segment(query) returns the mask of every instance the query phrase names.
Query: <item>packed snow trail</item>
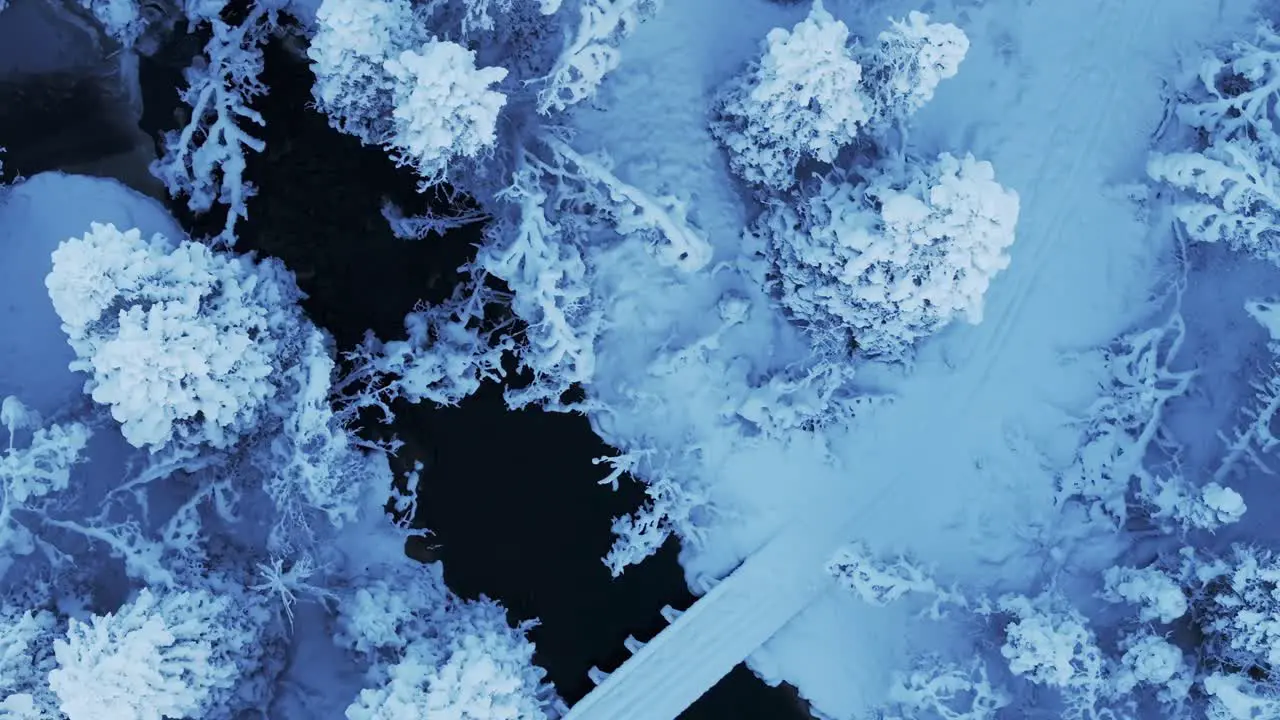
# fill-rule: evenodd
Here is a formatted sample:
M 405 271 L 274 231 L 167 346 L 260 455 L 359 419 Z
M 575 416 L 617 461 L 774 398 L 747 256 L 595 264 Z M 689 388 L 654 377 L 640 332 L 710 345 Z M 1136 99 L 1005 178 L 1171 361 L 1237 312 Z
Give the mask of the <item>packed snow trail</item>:
M 912 372 L 865 368 L 861 377 L 891 392 L 897 400 L 828 437 L 839 466 L 816 467 L 811 448 L 761 442 L 706 470 L 716 501 L 743 513 L 717 525 L 705 547 L 688 549 L 682 559 L 689 574 L 723 575 L 741 561 L 741 567 L 612 675 L 574 710 L 573 718 L 672 718 L 761 643 L 773 660 L 769 679 L 792 681 L 819 711 L 836 718 L 852 717 L 880 702 L 891 674 L 921 650 L 971 654 L 941 627 L 826 592 L 820 568 L 838 544 L 856 538 L 880 553 L 907 552 L 938 569 L 938 581 L 978 588 L 1030 589 L 1054 572 L 1090 572 L 1099 559 L 1075 548 L 1058 529 L 1051 472 L 1073 454 L 1079 436 L 1071 418 L 1095 397 L 1102 370 L 1099 356 L 1090 353 L 1144 315 L 1166 246 L 1154 241 L 1138 209 L 1113 186 L 1141 181 L 1150 137 L 1162 114 L 1162 81 L 1176 73 L 1178 56 L 1245 28 L 1248 0 L 1212 4 L 1189 0 L 1086 0 L 1077 3 L 1004 1 L 934 5 L 934 19 L 959 23 L 973 41 L 969 56 L 917 118 L 911 139 L 921 155 L 971 152 L 995 165 L 997 181 L 1020 192 L 1022 210 L 1011 264 L 987 293 L 986 320 L 978 326 L 956 325 L 924 343 Z M 701 222 L 718 248 L 733 248 L 747 219 L 726 194 L 722 167 L 706 159 L 705 93 L 755 52 L 757 12 L 779 26 L 792 24 L 808 10 L 803 2 L 787 20 L 776 21 L 778 6 L 760 3 L 720 13 L 709 3 L 672 3 L 629 41 L 608 102 L 616 111 L 581 119 L 581 143 L 610 150 L 620 175 L 648 190 L 678 186 L 694 195 Z M 643 369 L 602 363 L 620 384 L 648 382 L 646 389 L 695 416 L 687 389 L 643 379 Z M 667 293 L 659 307 L 696 310 L 717 294 L 710 280 L 694 278 L 684 303 Z M 876 14 L 900 17 L 915 6 L 895 0 L 876 5 Z M 731 60 L 723 57 L 732 37 L 749 39 Z M 839 16 L 858 11 L 854 2 L 827 2 Z M 715 26 L 711 39 L 691 37 Z M 859 23 L 872 34 L 883 26 Z

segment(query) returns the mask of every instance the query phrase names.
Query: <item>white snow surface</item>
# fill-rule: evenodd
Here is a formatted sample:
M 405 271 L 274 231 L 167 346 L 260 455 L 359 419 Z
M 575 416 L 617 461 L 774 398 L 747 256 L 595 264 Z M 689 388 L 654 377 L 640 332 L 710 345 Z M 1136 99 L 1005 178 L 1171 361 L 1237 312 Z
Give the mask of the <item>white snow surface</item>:
M 786 330 L 765 298 L 752 289 L 752 320 L 718 347 L 704 369 L 653 377 L 645 373 L 651 349 L 682 337 L 686 344 L 713 331 L 714 305 L 733 278 L 730 273 L 678 277 L 634 264 L 600 276 L 615 299 L 614 318 L 631 318 L 626 334 L 605 335 L 593 388 L 629 412 L 595 420 L 613 444 L 645 444 L 676 452 L 696 436 L 701 458 L 687 465 L 689 483 L 706 487 L 723 510 L 701 545 L 687 544 L 681 559 L 689 576 L 723 576 L 781 531 L 792 536 L 798 523 L 832 539 L 862 541 L 875 553 L 906 553 L 938 569 L 938 581 L 976 588 L 1030 590 L 1051 549 L 1065 572 L 1096 573 L 1115 557 L 1105 538 L 1090 548 L 1064 535 L 1060 510 L 1053 505 L 1052 469 L 1068 462 L 1079 435 L 1068 422 L 1096 397 L 1103 368 L 1091 353 L 1152 310 L 1147 299 L 1170 249 L 1166 229 L 1155 232 L 1118 187 L 1142 180 L 1151 134 L 1160 122 L 1162 80 L 1176 74 L 1180 54 L 1249 31 L 1248 0 L 1086 0 L 1055 2 L 941 0 L 928 8 L 934 21 L 956 23 L 972 43 L 958 76 L 943 82 L 914 122 L 908 143 L 918 155 L 966 151 L 993 163 L 1001 183 L 1019 192 L 1022 210 L 1009 269 L 993 280 L 981 325 L 952 327 L 922 345 L 912 369 L 860 367 L 859 383 L 894 395 L 896 400 L 812 441 L 740 443 L 718 420 L 717 367 L 738 356 L 760 369 L 805 353 L 796 334 Z M 723 2 L 670 3 L 622 45 L 622 63 L 598 98 L 600 108 L 575 114 L 578 150 L 608 150 L 618 177 L 649 192 L 678 190 L 692 197 L 695 217 L 723 260 L 733 262 L 753 210 L 729 181 L 724 158 L 705 128 L 710 94 L 756 52 L 758 40 L 774 27 L 789 27 L 806 15 L 809 6 L 734 0 L 731 12 Z M 963 628 L 910 621 L 904 607 L 871 608 L 831 585 L 750 659 L 766 679 L 793 682 L 819 713 L 849 719 L 882 702 L 892 671 L 906 669 L 909 655 L 925 650 L 961 652 Z M 867 3 L 845 0 L 826 7 L 867 39 L 919 5 L 891 0 Z M 638 388 L 662 400 L 643 413 L 612 388 Z M 699 662 L 725 663 L 742 645 L 725 635 L 719 654 L 699 649 Z M 812 512 L 832 506 L 846 509 L 823 524 Z M 775 593 L 793 594 L 779 581 Z M 779 598 L 755 597 L 760 606 Z

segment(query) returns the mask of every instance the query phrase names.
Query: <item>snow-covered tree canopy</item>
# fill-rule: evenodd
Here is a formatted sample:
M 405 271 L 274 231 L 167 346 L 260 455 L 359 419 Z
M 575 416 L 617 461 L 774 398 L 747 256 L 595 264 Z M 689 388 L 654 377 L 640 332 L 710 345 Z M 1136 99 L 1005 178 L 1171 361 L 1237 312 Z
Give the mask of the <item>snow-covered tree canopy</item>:
M 854 141 L 861 126 L 869 120 L 867 104 L 859 89 L 863 69 L 849 46 L 849 29 L 816 2 L 808 17 L 791 30 L 773 29 L 762 44 L 762 58 L 721 90 L 716 102 L 712 133 L 729 151 L 731 169 L 748 181 L 779 191 L 795 184 L 796 165 L 807 156 L 830 164 L 840 149 Z
M 363 142 L 385 146 L 403 164 L 413 167 L 429 186 L 443 179 L 453 158 L 476 158 L 494 145 L 498 115 L 507 99 L 489 86 L 502 81 L 508 72 L 500 67 L 476 68 L 475 53 L 457 43 L 430 38 L 426 25 L 430 11 L 415 9 L 407 0 L 326 0 L 317 11 L 317 31 L 307 50 L 317 78 L 314 92 L 319 108 L 328 115 L 334 127 L 359 137 Z M 489 18 L 487 6 L 468 14 L 471 23 Z
M 71 368 L 89 373 L 86 389 L 96 401 L 110 407 L 126 438 L 136 446 L 157 449 L 173 441 L 225 448 L 260 425 L 276 393 L 279 371 L 289 365 L 297 350 L 301 314 L 296 304 L 302 295 L 280 261 L 214 253 L 207 246 L 185 240 L 175 243 L 159 235 L 145 240 L 136 229 L 121 231 L 111 225 L 96 224 L 83 237 L 66 240 L 53 254 L 53 269 L 45 282 L 77 359 Z
M 340 607 L 338 644 L 360 654 L 369 664 L 368 677 L 376 686 L 365 689 L 346 711 L 347 720 L 396 720 L 428 717 L 455 720 L 541 720 L 559 716 L 564 709 L 551 687 L 543 682 L 544 672 L 531 664 L 534 647 L 525 636 L 533 623 L 511 627 L 501 606 L 483 597 L 473 603 L 457 597 L 445 587 L 438 566 L 431 568 L 402 568 L 400 576 L 376 581 L 358 591 Z
M 862 48 L 850 43 L 850 29 L 825 9 L 821 0 L 816 0 L 807 18 L 790 30 L 775 28 L 762 43 L 762 56 L 720 90 L 714 103 L 711 132 L 728 151 L 731 170 L 748 182 L 777 192 L 791 188 L 800 180 L 795 171 L 805 159 L 831 165 L 841 149 L 882 134 L 905 120 L 928 101 L 941 80 L 954 76 L 969 47 L 965 34 L 953 24 L 928 23 L 928 16 L 915 11 L 880 34 L 877 46 Z
M 1019 209 L 1018 194 L 996 183 L 991 163 L 944 153 L 931 166 L 908 166 L 904 172 L 878 171 L 863 179 L 837 173 L 823 177 L 805 190 L 797 207 L 779 204 L 767 208 L 752 231 L 763 239 L 772 271 L 772 289 L 781 307 L 818 339 L 832 342 L 837 353 L 855 342 L 860 355 L 892 359 L 902 357 L 917 339 L 931 334 L 958 317 L 974 324 L 982 319 L 982 298 L 993 277 L 1007 267 Z
M 99 720 L 105 717 L 121 720 L 156 720 L 192 717 L 228 720 L 244 709 L 247 698 L 240 695 L 250 676 L 261 671 L 264 639 L 260 635 L 263 616 L 253 617 L 251 609 L 236 605 L 238 599 L 201 590 L 167 593 L 157 596 L 144 588 L 133 601 L 106 616 L 95 616 L 87 622 L 71 619 L 66 639 L 54 642 L 57 667 L 49 673 L 49 684 L 58 696 L 59 707 L 69 720 Z

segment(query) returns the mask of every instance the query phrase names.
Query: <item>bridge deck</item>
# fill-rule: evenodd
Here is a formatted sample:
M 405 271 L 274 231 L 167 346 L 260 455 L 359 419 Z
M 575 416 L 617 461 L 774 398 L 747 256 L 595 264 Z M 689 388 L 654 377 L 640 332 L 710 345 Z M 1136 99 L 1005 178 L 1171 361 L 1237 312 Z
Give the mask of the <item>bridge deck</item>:
M 834 549 L 851 538 L 845 534 L 852 522 L 850 507 L 840 502 L 827 502 L 803 519 L 798 517 L 635 654 L 571 709 L 565 720 L 673 720 L 832 585 L 823 568 Z

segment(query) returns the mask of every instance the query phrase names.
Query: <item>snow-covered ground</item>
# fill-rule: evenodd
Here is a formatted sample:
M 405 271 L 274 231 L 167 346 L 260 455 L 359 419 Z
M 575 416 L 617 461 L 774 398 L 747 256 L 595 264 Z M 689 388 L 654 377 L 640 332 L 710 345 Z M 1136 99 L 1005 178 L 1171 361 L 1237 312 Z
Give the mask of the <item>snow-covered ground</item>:
M 682 557 L 689 575 L 724 575 L 785 525 L 807 522 L 813 507 L 840 502 L 847 510 L 851 537 L 882 553 L 906 552 L 937 569 L 938 581 L 1030 591 L 1056 573 L 1097 572 L 1120 550 L 1104 537 L 1091 544 L 1069 537 L 1055 505 L 1052 470 L 1071 460 L 1079 430 L 1068 423 L 1096 397 L 1103 370 L 1095 349 L 1153 311 L 1148 298 L 1161 279 L 1172 242 L 1166 228 L 1151 226 L 1123 187 L 1143 180 L 1143 165 L 1163 112 L 1162 81 L 1176 74 L 1181 56 L 1248 31 L 1250 3 L 1153 0 L 1057 2 L 992 1 L 926 4 L 934 20 L 959 24 L 973 43 L 957 77 L 944 83 L 913 125 L 909 143 L 920 155 L 970 151 L 994 164 L 998 181 L 1020 193 L 1021 213 L 1011 267 L 993 281 L 981 325 L 955 325 L 923 344 L 913 369 L 860 368 L 859 382 L 895 397 L 842 431 L 827 433 L 830 463 L 808 443 L 735 442 L 726 428 L 717 437 L 716 350 L 704 370 L 653 378 L 637 360 L 635 334 L 601 350 L 597 386 L 638 388 L 663 400 L 654 413 L 606 423 L 607 432 L 675 449 L 695 427 L 702 454 L 698 470 L 715 503 L 735 512 Z M 708 96 L 757 51 L 757 43 L 771 27 L 789 27 L 807 14 L 809 6 L 752 1 L 673 3 L 624 43 L 622 64 L 599 99 L 600 110 L 577 115 L 578 147 L 609 151 L 619 177 L 652 192 L 686 193 L 720 260 L 733 260 L 752 206 L 732 191 L 722 157 L 706 129 Z M 820 713 L 848 718 L 880 701 L 891 671 L 903 668 L 910 654 L 928 650 L 963 653 L 965 628 L 914 623 L 903 609 L 872 609 L 833 589 L 768 643 L 756 662 L 776 678 L 794 682 Z M 703 276 L 681 281 L 665 277 L 606 279 L 614 289 L 662 283 L 663 293 L 621 294 L 618 307 L 644 319 L 650 339 L 682 337 L 686 343 L 715 329 L 713 305 L 725 285 Z M 756 293 L 752 321 L 719 352 L 748 357 L 759 366 L 796 351 L 786 333 L 769 336 L 769 306 Z M 827 2 L 828 8 L 866 38 L 919 5 L 902 2 Z

